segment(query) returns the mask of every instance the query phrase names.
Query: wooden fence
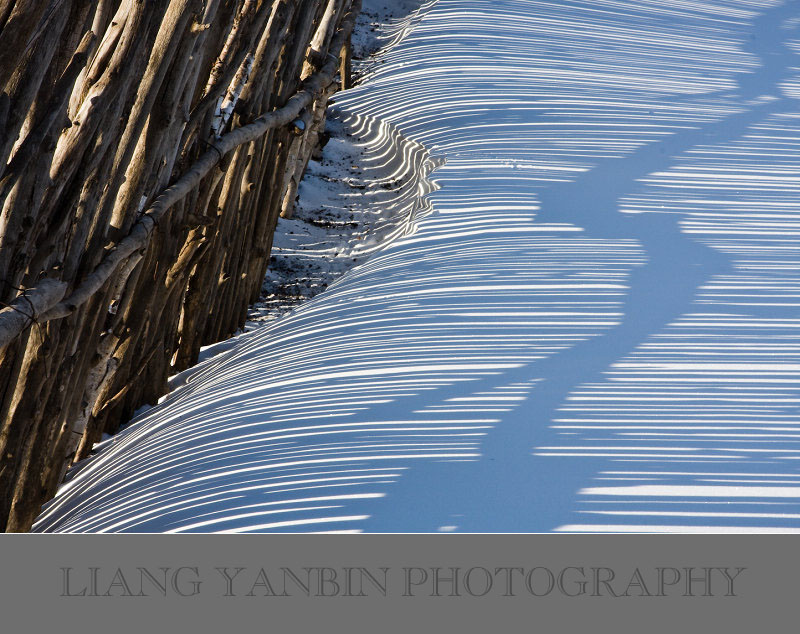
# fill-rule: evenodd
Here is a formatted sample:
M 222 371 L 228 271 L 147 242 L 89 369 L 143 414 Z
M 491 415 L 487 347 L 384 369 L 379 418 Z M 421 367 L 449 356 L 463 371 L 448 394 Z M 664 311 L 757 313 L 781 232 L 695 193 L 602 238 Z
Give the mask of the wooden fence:
M 248 306 L 258 297 L 278 216 L 291 214 L 297 186 L 324 118 L 325 106 L 337 83 L 348 81 L 349 39 L 362 0 L 0 0 L 0 302 L 0 529 L 27 531 L 44 501 L 52 497 L 70 463 L 85 457 L 104 432 L 113 432 L 142 403 L 152 403 L 167 390 L 167 377 L 195 363 L 201 346 L 229 337 L 243 324 Z

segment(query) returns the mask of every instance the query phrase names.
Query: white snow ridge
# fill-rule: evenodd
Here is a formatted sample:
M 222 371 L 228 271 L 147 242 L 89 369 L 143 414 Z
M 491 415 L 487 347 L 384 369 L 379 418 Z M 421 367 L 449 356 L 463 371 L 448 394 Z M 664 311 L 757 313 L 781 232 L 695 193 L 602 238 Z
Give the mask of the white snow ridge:
M 364 171 L 392 166 L 408 185 L 379 204 L 397 206 L 398 229 L 324 292 L 278 320 L 239 337 L 230 349 L 200 366 L 179 389 L 139 417 L 82 466 L 45 508 L 34 530 L 70 532 L 243 532 L 354 531 L 379 532 L 797 532 L 800 528 L 800 317 L 800 108 L 798 3 L 756 0 L 435 0 L 386 31 L 392 46 L 366 64 L 363 84 L 337 97 L 335 117 L 370 149 Z

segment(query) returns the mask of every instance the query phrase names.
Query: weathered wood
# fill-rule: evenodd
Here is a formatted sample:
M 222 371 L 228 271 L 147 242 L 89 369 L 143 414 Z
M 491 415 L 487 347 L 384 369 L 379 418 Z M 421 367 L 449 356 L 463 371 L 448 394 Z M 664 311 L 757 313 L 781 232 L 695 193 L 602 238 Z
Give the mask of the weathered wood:
M 350 42 L 348 42 L 343 45 L 340 55 L 341 61 L 340 73 L 341 83 L 341 89 L 344 90 L 351 88 L 353 84 L 352 75 L 352 46 Z
M 164 394 L 167 376 L 195 362 L 200 347 L 232 333 L 243 324 L 248 303 L 257 297 L 269 257 L 273 232 L 288 187 L 297 187 L 339 73 L 360 0 L 173 0 L 157 4 L 128 0 L 0 1 L 0 57 L 9 63 L 0 65 L 0 301 L 5 302 L 0 310 L 0 530 L 27 530 L 44 500 L 53 495 L 68 463 L 87 455 L 103 432 L 112 432 L 139 406 Z M 308 130 L 298 141 L 288 126 L 303 111 L 310 117 Z M 17 43 L 13 56 L 2 42 Z
M 261 116 L 251 123 L 230 132 L 211 144 L 211 149 L 205 152 L 183 176 L 159 196 L 126 237 L 113 247 L 101 263 L 68 297 L 57 304 L 46 306 L 46 299 L 39 299 L 38 305 L 47 307 L 39 316 L 40 322 L 63 317 L 71 313 L 96 293 L 103 284 L 108 281 L 119 265 L 136 251 L 145 247 L 154 228 L 171 207 L 198 186 L 199 182 L 232 150 L 261 136 L 272 128 L 288 124 L 326 88 L 333 82 L 338 65 L 338 57 L 329 61 L 320 72 L 308 78 L 299 92 L 290 98 L 286 105 L 270 113 Z M 10 341 L 22 331 L 4 323 L 8 318 L 0 311 L 0 348 L 7 346 Z M 28 291 L 28 298 L 32 300 L 40 295 L 53 296 L 36 288 Z

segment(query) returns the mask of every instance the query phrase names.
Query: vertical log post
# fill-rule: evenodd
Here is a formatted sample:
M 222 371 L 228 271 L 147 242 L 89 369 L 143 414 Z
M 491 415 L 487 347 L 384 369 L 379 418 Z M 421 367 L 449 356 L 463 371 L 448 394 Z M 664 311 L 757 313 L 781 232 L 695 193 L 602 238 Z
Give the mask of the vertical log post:
M 243 324 L 247 303 L 257 296 L 269 257 L 274 227 L 290 188 L 295 190 L 307 162 L 308 145 L 324 117 L 325 107 L 360 5 L 360 0 L 89 0 L 82 2 L 5 0 L 0 7 L 0 88 L 0 530 L 27 531 L 44 501 L 53 495 L 69 463 L 86 456 L 104 432 L 113 433 L 141 404 L 153 402 L 167 390 L 166 377 L 196 361 L 199 348 L 231 334 Z M 304 110 L 309 124 L 301 137 L 292 136 L 289 125 Z

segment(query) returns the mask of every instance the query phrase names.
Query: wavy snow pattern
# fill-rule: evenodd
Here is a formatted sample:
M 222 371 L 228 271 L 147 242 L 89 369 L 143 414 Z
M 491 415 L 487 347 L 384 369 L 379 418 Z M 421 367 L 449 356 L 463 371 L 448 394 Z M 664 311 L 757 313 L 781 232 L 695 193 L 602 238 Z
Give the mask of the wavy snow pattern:
M 796 6 L 772 0 L 437 0 L 394 27 L 380 61 L 366 66 L 366 82 L 338 98 L 337 113 L 374 151 L 372 162 L 398 161 L 398 173 L 414 168 L 416 196 L 396 204 L 414 225 L 293 314 L 241 338 L 232 349 L 196 369 L 185 386 L 145 413 L 86 462 L 45 509 L 34 530 L 86 532 L 477 531 L 760 532 L 800 530 L 798 350 L 800 127 Z

